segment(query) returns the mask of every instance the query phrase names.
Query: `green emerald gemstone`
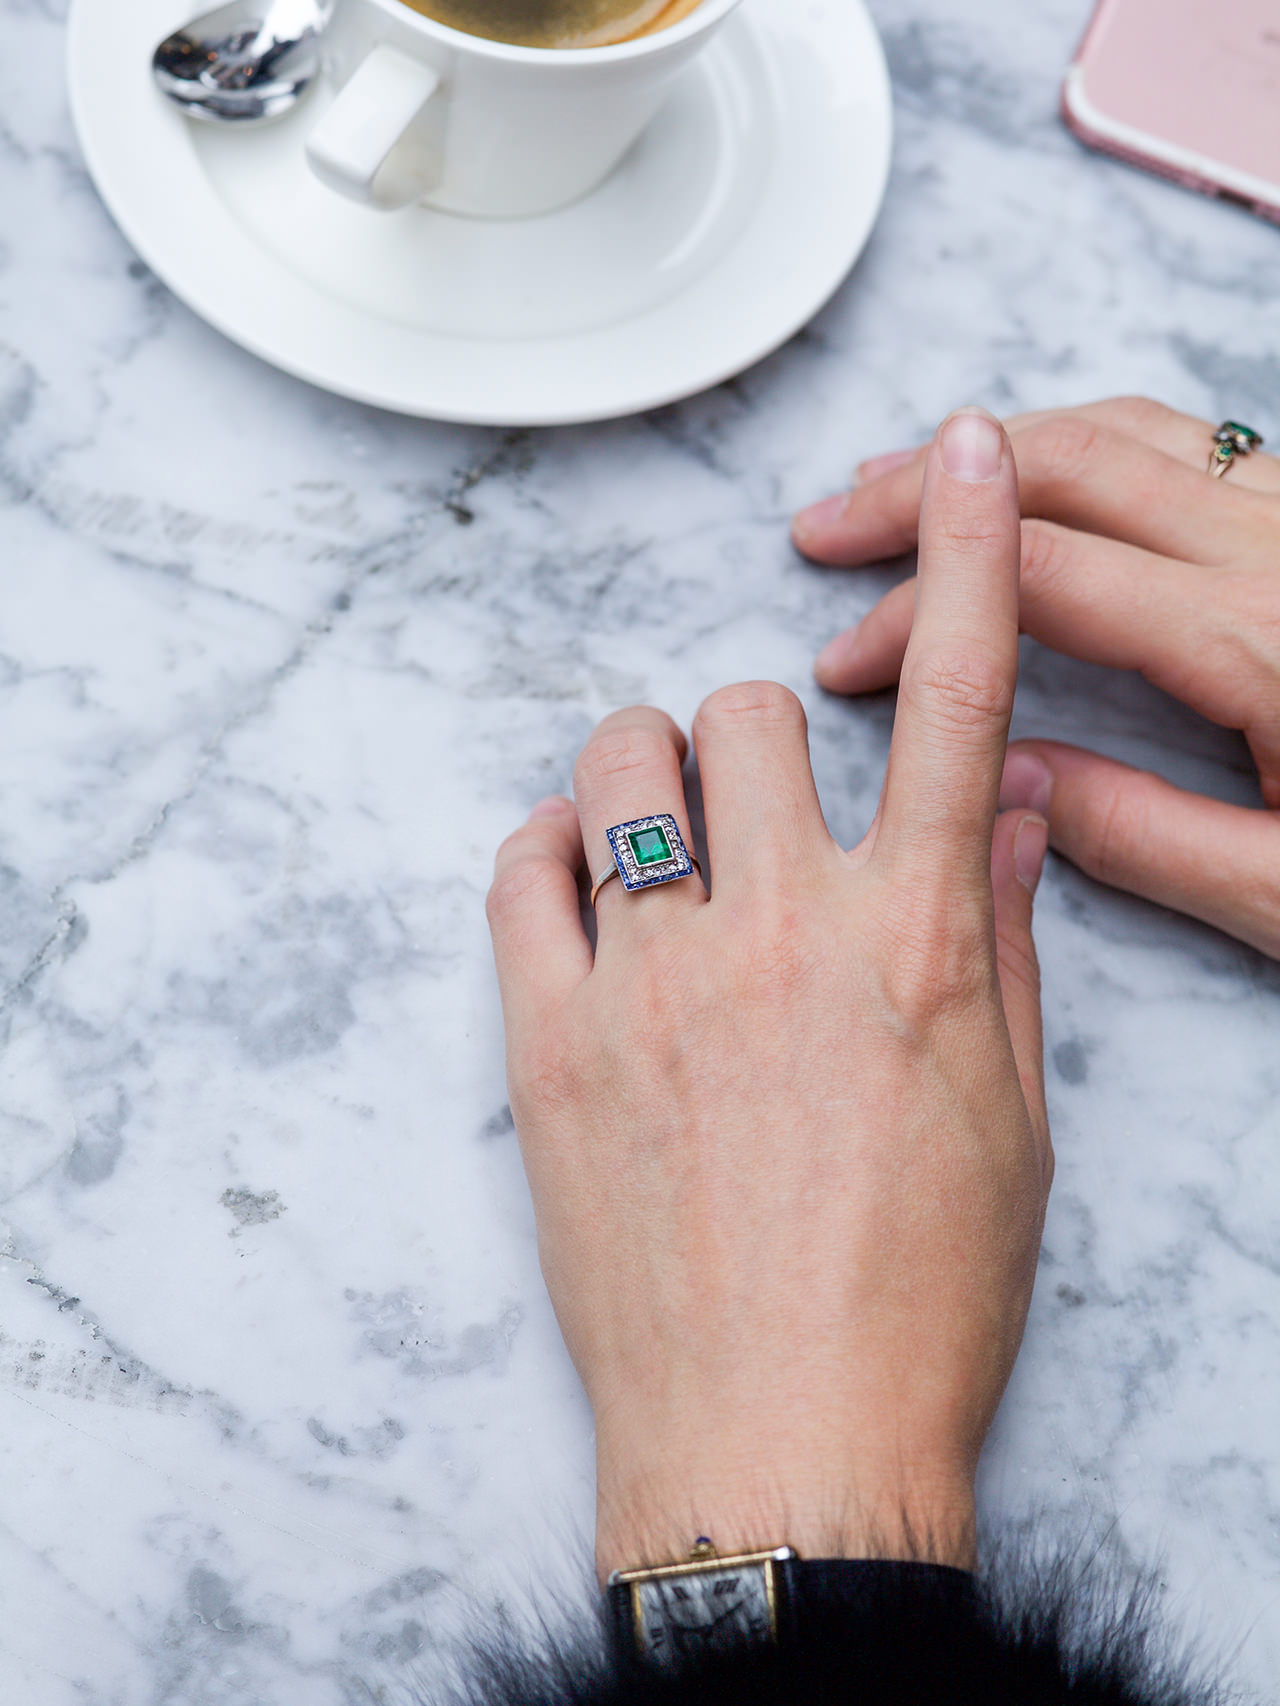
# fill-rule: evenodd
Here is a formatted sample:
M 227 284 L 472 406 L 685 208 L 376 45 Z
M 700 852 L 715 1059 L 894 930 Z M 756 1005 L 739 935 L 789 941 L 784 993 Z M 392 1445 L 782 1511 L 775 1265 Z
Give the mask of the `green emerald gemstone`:
M 653 826 L 642 830 L 628 833 L 628 840 L 638 866 L 646 867 L 671 861 L 675 857 L 665 831 L 659 826 Z
M 1240 423 L 1232 421 L 1223 422 L 1223 429 L 1243 439 L 1250 444 L 1261 443 L 1261 436 L 1254 430 Z

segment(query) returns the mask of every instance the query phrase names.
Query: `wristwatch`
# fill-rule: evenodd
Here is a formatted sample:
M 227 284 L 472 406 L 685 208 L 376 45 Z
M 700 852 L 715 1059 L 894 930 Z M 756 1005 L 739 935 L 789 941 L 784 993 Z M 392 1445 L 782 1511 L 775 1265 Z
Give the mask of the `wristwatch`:
M 614 1571 L 609 1578 L 609 1602 L 615 1638 L 622 1652 L 658 1662 L 677 1662 L 743 1641 L 777 1641 L 783 1595 L 781 1568 L 799 1556 L 787 1545 L 759 1552 L 720 1556 L 709 1540 L 700 1539 L 684 1562 L 656 1567 Z
M 872 1613 L 906 1591 L 916 1599 L 925 1594 L 936 1603 L 976 1605 L 976 1584 L 970 1571 L 939 1564 L 868 1559 L 804 1560 L 788 1545 L 745 1554 L 720 1555 L 710 1540 L 702 1537 L 682 1563 L 614 1571 L 608 1579 L 607 1605 L 613 1639 L 621 1656 L 675 1666 L 730 1647 L 760 1643 L 790 1645 L 854 1609 Z

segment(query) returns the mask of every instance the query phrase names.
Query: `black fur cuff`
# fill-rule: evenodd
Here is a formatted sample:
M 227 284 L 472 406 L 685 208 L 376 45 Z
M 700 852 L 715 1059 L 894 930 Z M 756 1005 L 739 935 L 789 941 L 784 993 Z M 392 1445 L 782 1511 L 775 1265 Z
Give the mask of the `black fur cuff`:
M 1155 1622 L 1150 1588 L 1083 1581 L 1068 1563 L 1030 1565 L 1026 1562 L 1000 1565 L 980 1579 L 926 1565 L 870 1564 L 856 1576 L 856 1590 L 807 1614 L 805 1639 L 782 1648 L 760 1647 L 726 1652 L 678 1671 L 637 1665 L 612 1654 L 601 1623 L 526 1645 L 511 1633 L 484 1635 L 473 1641 L 452 1706 L 1227 1706 L 1228 1694 L 1220 1685 L 1196 1679 L 1190 1665 Z

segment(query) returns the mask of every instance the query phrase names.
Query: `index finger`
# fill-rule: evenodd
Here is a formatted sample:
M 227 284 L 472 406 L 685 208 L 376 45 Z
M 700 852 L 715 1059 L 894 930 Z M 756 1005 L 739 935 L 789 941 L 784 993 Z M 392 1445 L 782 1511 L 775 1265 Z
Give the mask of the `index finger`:
M 909 864 L 930 887 L 967 877 L 974 893 L 988 895 L 991 840 L 1017 674 L 1020 525 L 1017 480 L 1011 448 L 1001 425 L 983 410 L 963 410 L 945 420 L 927 458 L 922 501 L 916 614 L 903 669 L 875 851 L 900 867 Z

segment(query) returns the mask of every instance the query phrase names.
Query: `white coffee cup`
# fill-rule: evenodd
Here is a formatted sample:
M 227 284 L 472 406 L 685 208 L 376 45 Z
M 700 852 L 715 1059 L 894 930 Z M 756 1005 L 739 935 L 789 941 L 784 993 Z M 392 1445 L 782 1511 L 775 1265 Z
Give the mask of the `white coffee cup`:
M 609 47 L 562 50 L 530 48 L 468 35 L 432 20 L 396 0 L 340 0 L 329 34 L 329 69 L 341 87 L 307 139 L 307 159 L 323 182 L 345 196 L 374 207 L 392 210 L 421 200 L 442 211 L 505 219 L 547 212 L 585 195 L 607 176 L 661 108 L 670 80 L 698 53 L 741 0 L 705 0 L 678 24 Z

